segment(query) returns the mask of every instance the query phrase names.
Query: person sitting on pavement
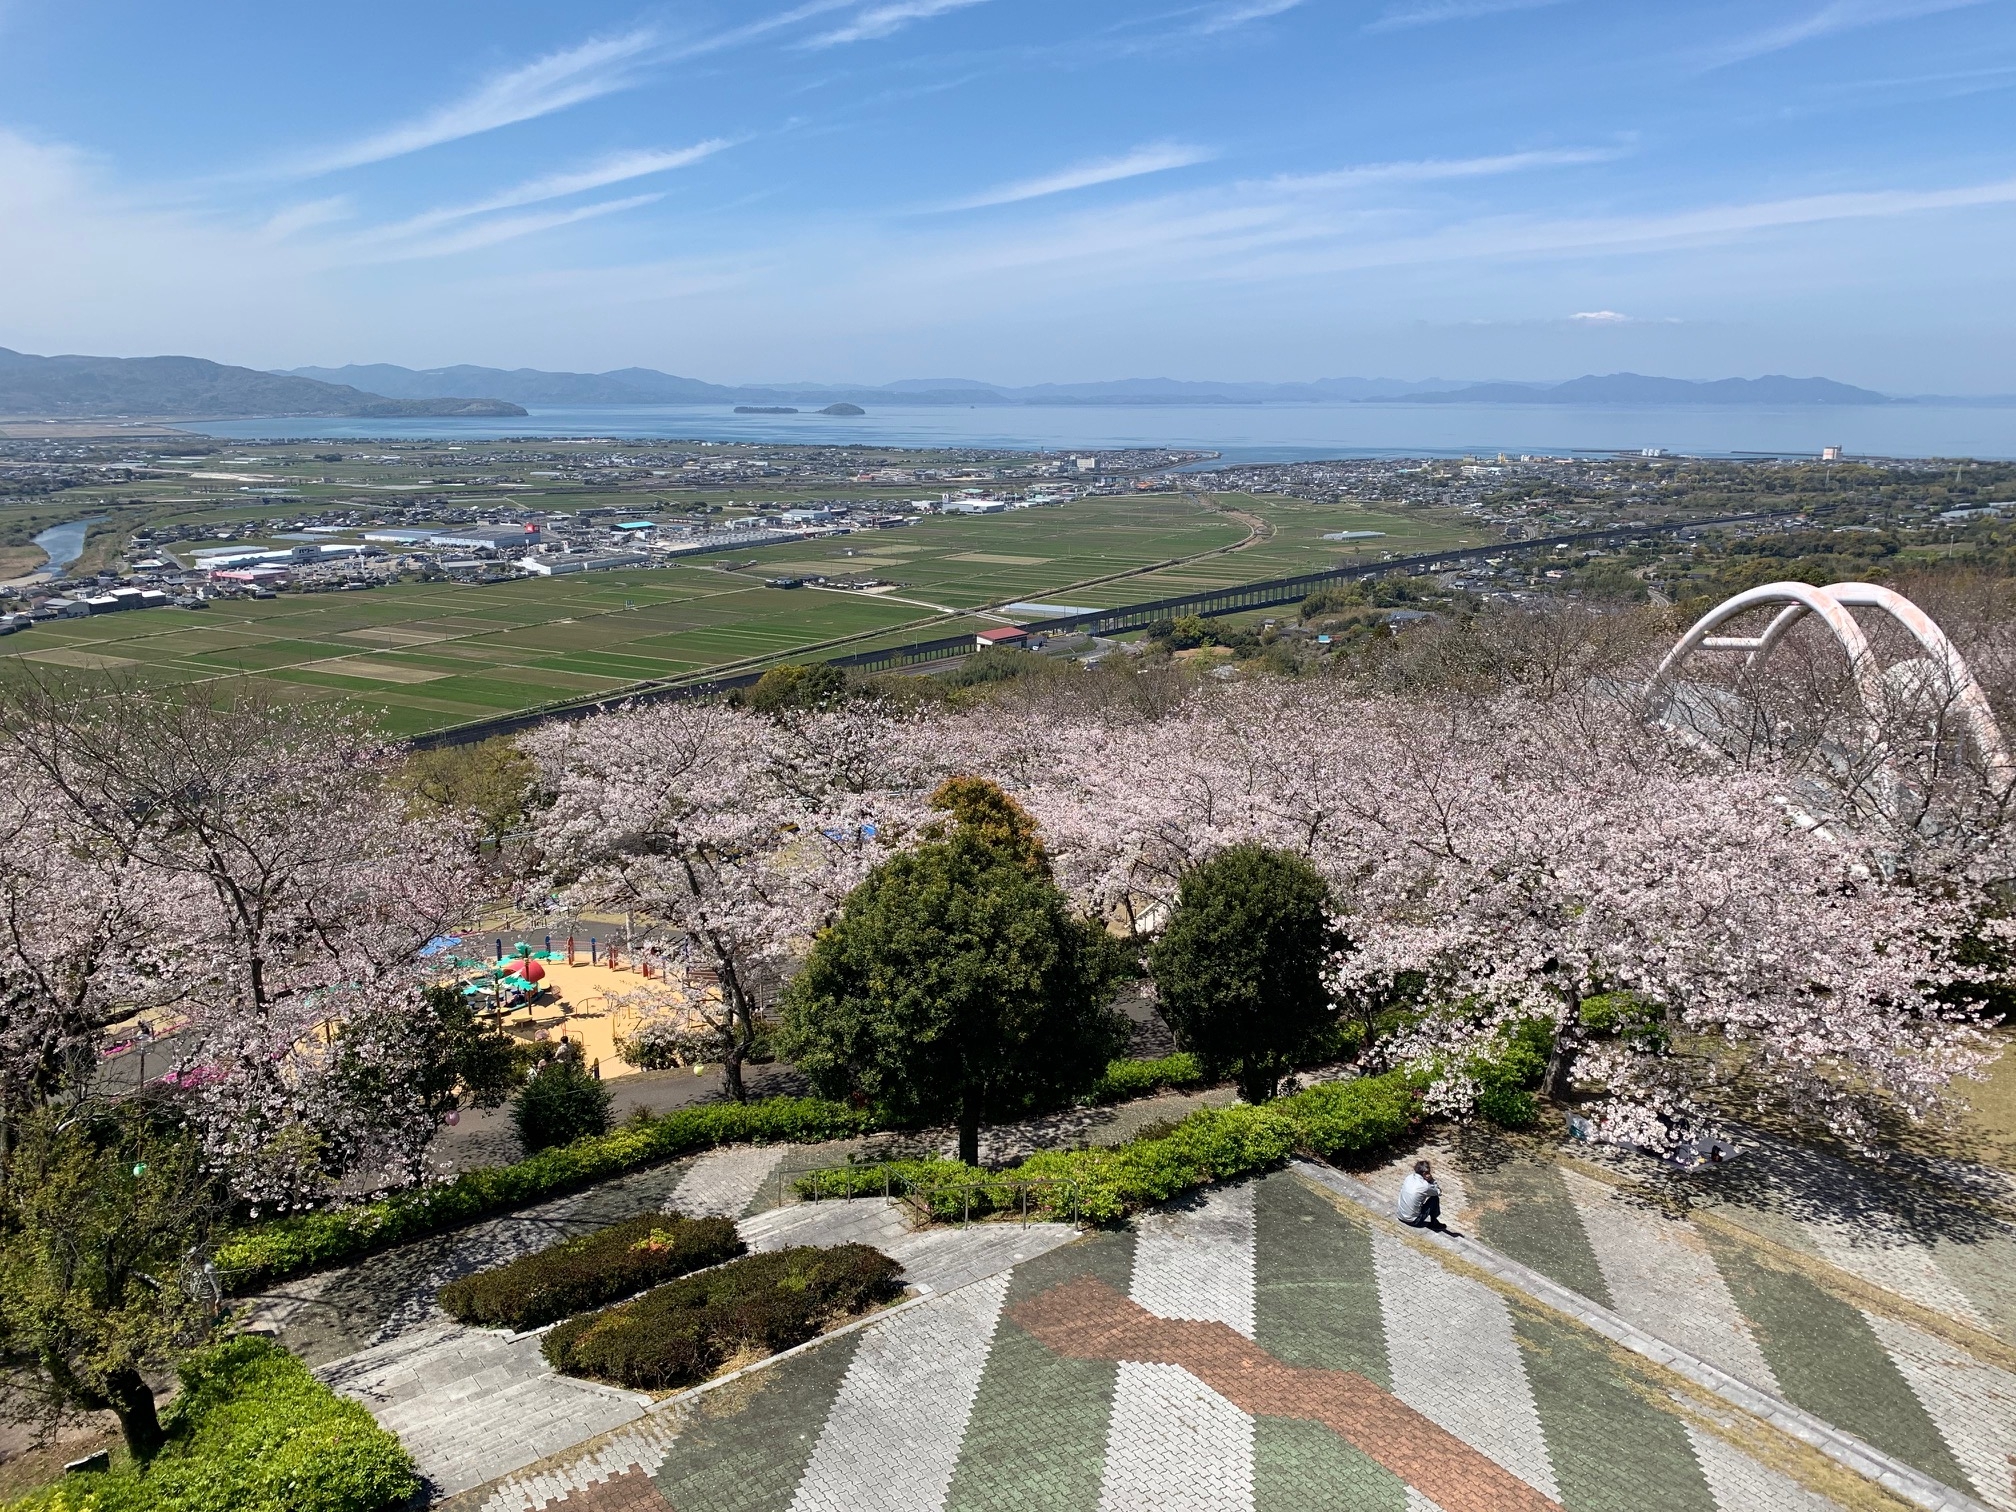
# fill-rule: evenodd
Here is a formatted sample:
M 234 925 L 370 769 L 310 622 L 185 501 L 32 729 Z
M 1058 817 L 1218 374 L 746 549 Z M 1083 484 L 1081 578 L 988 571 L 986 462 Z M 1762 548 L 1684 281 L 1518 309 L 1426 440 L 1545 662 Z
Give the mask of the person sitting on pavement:
M 1441 1192 L 1432 1175 L 1431 1163 L 1424 1159 L 1416 1162 L 1412 1172 L 1404 1179 L 1397 1198 L 1396 1209 L 1399 1220 L 1406 1225 L 1441 1231 L 1444 1227 L 1441 1221 Z

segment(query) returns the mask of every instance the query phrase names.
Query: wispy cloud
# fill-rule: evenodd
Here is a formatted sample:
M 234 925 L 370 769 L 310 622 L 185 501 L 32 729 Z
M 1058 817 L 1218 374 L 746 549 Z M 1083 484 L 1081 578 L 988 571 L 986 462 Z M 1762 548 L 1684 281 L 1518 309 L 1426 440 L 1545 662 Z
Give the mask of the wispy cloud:
M 1988 0 L 1831 0 L 1806 15 L 1760 30 L 1710 52 L 1710 66 L 1727 66 L 1846 31 L 1897 21 L 1903 21 L 1982 4 Z
M 1173 143 L 1147 145 L 1123 156 L 1082 163 L 1048 175 L 1005 184 L 942 207 L 948 210 L 966 210 L 1021 202 L 1209 161 L 1215 154 L 1205 149 Z
M 629 152 L 609 157 L 588 166 L 534 178 L 486 198 L 462 204 L 438 208 L 382 228 L 372 234 L 378 239 L 415 234 L 452 222 L 557 199 L 691 165 L 733 145 L 727 139 L 711 139 L 685 148 Z
M 390 262 L 445 256 L 474 250 L 588 220 L 632 210 L 662 199 L 663 194 L 651 193 L 595 203 L 569 210 L 493 218 L 437 237 L 414 241 L 354 260 Z
M 1207 35 L 1229 30 L 1248 23 L 1272 17 L 1300 7 L 1307 0 L 1231 0 L 1231 3 L 1215 6 L 1202 17 L 1194 29 L 1197 33 Z
M 1399 0 L 1366 25 L 1366 30 L 1375 32 L 1397 30 L 1446 22 L 1473 19 L 1508 12 L 1540 8 L 1565 2 L 1563 0 Z
M 914 22 L 978 4 L 984 0 L 889 0 L 889 2 L 867 6 L 842 26 L 809 39 L 806 46 L 826 47 L 886 37 Z
M 1608 310 L 1575 312 L 1569 318 L 1574 321 L 1596 324 L 1627 324 L 1632 322 L 1632 317 L 1620 312 Z
M 553 113 L 638 83 L 640 63 L 659 45 L 655 32 L 640 30 L 591 40 L 494 75 L 456 99 L 411 120 L 361 138 L 292 165 L 295 172 L 312 175 L 379 162 Z
M 1283 176 L 1270 181 L 1276 187 L 1294 190 L 1319 190 L 1367 184 L 1421 182 L 1502 175 L 1537 169 L 1614 161 L 1627 155 L 1626 148 L 1589 148 L 1545 149 L 1460 159 L 1428 159 L 1365 165 L 1307 175 Z

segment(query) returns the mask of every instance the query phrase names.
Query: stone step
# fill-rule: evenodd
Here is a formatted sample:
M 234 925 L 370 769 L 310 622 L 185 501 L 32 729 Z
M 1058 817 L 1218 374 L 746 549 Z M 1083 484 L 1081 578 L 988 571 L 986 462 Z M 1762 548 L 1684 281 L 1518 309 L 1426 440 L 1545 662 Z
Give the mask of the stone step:
M 896 1200 L 877 1197 L 800 1204 L 760 1213 L 740 1221 L 737 1228 L 752 1251 L 766 1252 L 798 1245 L 828 1247 L 859 1242 L 883 1249 L 914 1231 L 909 1211 Z

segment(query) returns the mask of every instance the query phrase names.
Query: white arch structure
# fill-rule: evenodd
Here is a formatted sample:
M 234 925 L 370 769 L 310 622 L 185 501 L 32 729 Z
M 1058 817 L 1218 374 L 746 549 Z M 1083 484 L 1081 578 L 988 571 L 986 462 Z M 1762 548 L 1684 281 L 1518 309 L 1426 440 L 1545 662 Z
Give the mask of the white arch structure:
M 1983 690 L 1965 662 L 1934 620 L 1907 597 L 1875 584 L 1847 582 L 1821 588 L 1798 582 L 1778 582 L 1757 587 L 1729 598 L 1705 615 L 1683 636 L 1661 664 L 1647 688 L 1647 709 L 1661 711 L 1679 669 L 1696 650 L 1745 651 L 1745 668 L 1760 667 L 1788 632 L 1809 614 L 1821 617 L 1847 656 L 1865 708 L 1873 723 L 1882 716 L 1887 700 L 1884 672 L 1852 610 L 1858 608 L 1883 610 L 1918 642 L 1953 711 L 1981 756 L 1998 778 L 2007 779 L 2014 771 L 2009 750 Z M 1749 610 L 1782 605 L 1764 632 L 1757 636 L 1719 636 L 1712 633 Z

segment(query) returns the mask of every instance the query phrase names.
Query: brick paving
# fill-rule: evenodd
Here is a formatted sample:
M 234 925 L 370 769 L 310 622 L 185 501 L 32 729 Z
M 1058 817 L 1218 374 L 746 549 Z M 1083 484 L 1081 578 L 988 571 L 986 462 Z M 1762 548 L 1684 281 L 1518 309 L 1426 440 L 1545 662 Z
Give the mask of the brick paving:
M 1364 1174 L 1365 1187 L 1317 1170 L 1228 1184 L 1141 1216 L 1129 1229 L 1081 1236 L 1057 1224 L 918 1229 L 886 1199 L 787 1206 L 792 1175 L 896 1142 L 718 1151 L 280 1290 L 261 1307 L 285 1340 L 399 1431 L 454 1512 L 812 1512 L 1104 1512 L 1123 1509 L 1637 1512 L 1807 1512 L 1907 1504 L 2016 1512 L 2016 1244 L 2006 1190 L 1968 1170 L 1919 1162 L 1895 1176 L 1763 1139 L 1711 1185 L 1642 1163 L 1464 1133 Z M 430 1303 L 440 1281 L 616 1218 L 659 1208 L 736 1216 L 752 1248 L 867 1241 L 900 1260 L 917 1301 L 704 1391 L 660 1403 L 551 1375 L 535 1340 L 455 1328 Z M 1419 1153 L 1435 1160 L 1448 1223 L 1471 1239 L 1422 1244 L 1378 1212 Z M 1116 1141 L 1151 1114 L 1137 1106 L 1003 1131 L 1001 1152 L 1061 1140 Z M 1180 1116 L 1196 1097 L 1153 1099 L 1156 1117 Z
M 673 1512 L 787 1512 L 834 1508 L 897 1512 L 1106 1512 L 1134 1509 L 1429 1512 L 1816 1512 L 1904 1505 L 1876 1483 L 1852 1478 L 1796 1440 L 1707 1397 L 1564 1315 L 1472 1273 L 1448 1245 L 1425 1244 L 1293 1171 L 1215 1189 L 1115 1230 L 1044 1248 L 980 1281 L 946 1290 L 716 1387 L 662 1404 L 635 1423 L 455 1501 L 452 1512 L 612 1512 L 644 1476 Z M 1941 1407 L 1956 1476 L 1985 1475 L 1998 1430 L 1992 1416 L 1963 1431 Z M 1662 1276 L 1699 1281 L 1705 1250 L 1686 1246 L 1686 1262 L 1609 1256 L 1620 1286 Z M 1463 1172 L 1471 1208 L 1487 1231 L 1502 1188 L 1489 1171 Z M 1923 1334 L 1904 1360 L 1972 1394 L 1979 1384 L 1936 1364 L 1941 1343 Z M 1729 1354 L 1729 1308 L 1745 1319 L 1743 1287 L 1724 1284 L 1728 1302 L 1700 1335 Z M 1578 1236 L 1580 1275 L 1607 1289 L 1599 1259 Z M 1581 1224 L 1565 1181 L 1551 1214 Z

